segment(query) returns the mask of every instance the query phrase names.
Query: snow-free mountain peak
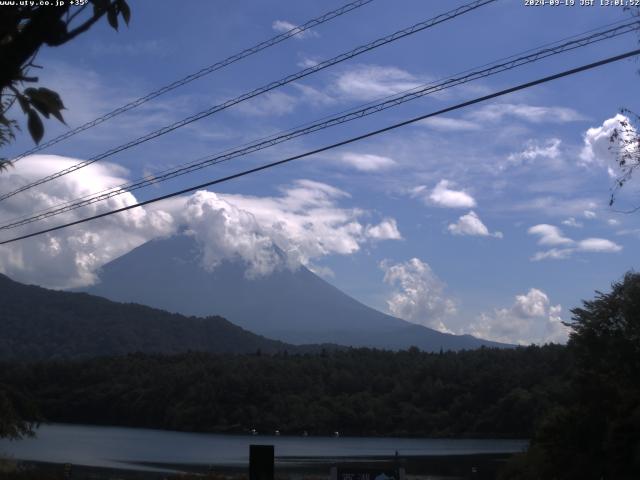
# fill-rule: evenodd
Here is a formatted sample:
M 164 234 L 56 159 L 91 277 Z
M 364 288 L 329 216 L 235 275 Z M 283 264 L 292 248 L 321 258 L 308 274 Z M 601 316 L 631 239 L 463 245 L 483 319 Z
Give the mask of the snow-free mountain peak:
M 384 314 L 357 301 L 325 281 L 303 266 L 293 269 L 283 266 L 267 276 L 249 276 L 242 261 L 225 261 L 212 269 L 204 268 L 200 247 L 194 238 L 186 233 L 167 238 L 152 240 L 104 266 L 99 275 L 99 282 L 84 291 L 116 301 L 138 303 L 182 314 L 200 316 L 219 315 L 242 327 L 259 334 L 291 343 L 336 343 L 346 345 L 386 348 L 406 348 L 413 345 L 425 350 L 476 348 L 482 345 L 495 346 L 500 345 L 468 336 L 449 335 Z

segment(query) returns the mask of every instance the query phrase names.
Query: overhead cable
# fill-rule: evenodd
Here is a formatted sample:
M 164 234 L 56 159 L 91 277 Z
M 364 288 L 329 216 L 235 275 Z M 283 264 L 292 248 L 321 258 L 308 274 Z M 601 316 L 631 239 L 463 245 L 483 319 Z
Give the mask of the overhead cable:
M 115 187 L 82 197 L 42 211 L 33 215 L 12 220 L 1 226 L 0 230 L 12 229 L 67 212 L 152 185 L 267 148 L 301 136 L 364 117 L 440 91 L 516 68 L 552 56 L 625 34 L 640 29 L 640 21 L 636 20 L 619 26 L 574 39 L 564 43 L 547 47 L 522 56 L 512 56 L 505 62 L 492 64 L 488 67 L 477 70 L 469 70 L 440 82 L 427 84 L 387 98 L 381 102 L 370 104 L 364 107 L 314 123 L 309 124 L 247 144 L 242 147 L 215 154 Z
M 437 111 L 422 115 L 379 129 L 326 146 L 310 151 L 256 167 L 167 194 L 113 210 L 27 234 L 0 241 L 0 245 L 3 245 L 49 233 L 80 224 L 158 202 L 214 185 L 222 183 L 288 163 L 294 161 L 372 137 L 422 120 L 440 115 L 535 86 L 592 69 L 640 54 L 640 48 L 631 51 L 545 77 L 544 77 L 464 102 Z
M 0 195 L 0 201 L 4 200 L 22 192 L 73 172 L 99 161 L 175 130 L 212 115 L 225 109 L 283 86 L 334 65 L 355 57 L 369 51 L 457 17 L 498 0 L 476 0 L 425 21 L 417 23 L 410 27 L 395 32 L 332 58 L 275 81 L 188 117 L 142 136 L 52 174 L 18 188 L 10 192 Z
M 65 140 L 77 134 L 101 124 L 123 113 L 133 109 L 151 100 L 200 78 L 223 68 L 302 33 L 310 29 L 372 2 L 374 0 L 356 0 L 337 9 L 333 10 L 273 37 L 256 45 L 246 49 L 227 58 L 199 70 L 132 101 L 105 114 L 93 120 L 72 129 L 46 142 L 40 144 L 12 158 L 12 164 L 29 155 L 36 153 Z

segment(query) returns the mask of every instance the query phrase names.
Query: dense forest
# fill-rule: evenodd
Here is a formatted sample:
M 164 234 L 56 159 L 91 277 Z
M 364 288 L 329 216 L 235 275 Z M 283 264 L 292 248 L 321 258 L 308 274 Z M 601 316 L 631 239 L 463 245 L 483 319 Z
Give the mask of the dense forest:
M 572 310 L 572 333 L 567 346 L 554 345 L 432 353 L 421 352 L 416 348 L 398 352 L 363 349 L 348 349 L 310 353 L 284 351 L 274 354 L 218 354 L 191 352 L 173 355 L 140 353 L 125 356 L 39 362 L 7 362 L 0 364 L 0 435 L 7 435 L 7 426 L 21 419 L 136 426 L 210 432 L 246 432 L 254 428 L 266 434 L 278 429 L 283 433 L 321 435 L 336 431 L 353 435 L 386 435 L 478 437 L 524 437 L 532 439 L 529 451 L 510 460 L 500 478 L 511 480 L 566 479 L 623 480 L 640 479 L 640 274 L 629 273 L 607 293 L 597 293 L 595 298 Z M 14 433 L 20 435 L 29 425 L 22 422 Z
M 485 349 L 437 354 L 420 352 L 416 349 L 400 352 L 358 349 L 314 355 L 217 355 L 194 353 L 172 356 L 136 354 L 123 357 L 24 365 L 0 365 L 0 381 L 24 392 L 31 392 L 44 417 L 51 421 L 126 425 L 195 431 L 224 432 L 246 432 L 252 428 L 265 432 L 327 434 L 336 431 L 351 435 L 473 436 L 528 438 L 542 413 L 562 395 L 568 361 L 565 349 L 559 345 L 513 349 Z

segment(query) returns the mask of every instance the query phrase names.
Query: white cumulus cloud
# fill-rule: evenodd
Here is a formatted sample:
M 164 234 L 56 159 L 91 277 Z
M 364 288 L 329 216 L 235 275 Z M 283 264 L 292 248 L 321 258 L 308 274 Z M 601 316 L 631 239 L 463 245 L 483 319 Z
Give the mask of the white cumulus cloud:
M 360 171 L 370 172 L 388 169 L 394 167 L 397 163 L 391 158 L 379 155 L 355 153 L 350 152 L 342 155 L 342 162 Z
M 474 211 L 470 211 L 469 213 L 460 217 L 457 222 L 449 225 L 448 228 L 449 232 L 455 235 L 482 236 L 493 236 L 497 238 L 502 238 L 502 233 L 498 232 L 490 233 L 488 229 Z
M 417 123 L 436 130 L 445 131 L 476 131 L 482 128 L 480 124 L 465 119 L 446 117 L 430 117 Z
M 366 235 L 371 238 L 378 240 L 399 240 L 403 238 L 397 226 L 396 220 L 392 218 L 388 218 L 376 225 L 366 227 Z
M 599 238 L 588 238 L 578 242 L 578 246 L 579 250 L 583 251 L 592 252 L 618 252 L 622 250 L 622 247 L 614 242 L 607 239 Z
M 188 225 L 189 231 L 202 247 L 204 266 L 208 269 L 213 270 L 223 261 L 229 259 L 242 259 L 247 266 L 246 275 L 252 277 L 271 274 L 273 270 L 282 265 L 283 259 L 275 248 L 275 244 L 263 230 L 254 216 L 249 212 L 238 208 L 220 197 L 216 193 L 205 191 L 198 191 L 187 199 L 186 203 L 182 209 L 182 223 Z
M 536 261 L 550 259 L 565 259 L 571 257 L 574 252 L 580 252 L 613 253 L 621 251 L 623 247 L 608 239 L 598 238 L 589 238 L 577 241 L 570 238 L 566 237 L 558 227 L 546 224 L 540 224 L 529 228 L 528 233 L 539 236 L 538 244 L 554 247 L 548 250 L 535 253 L 531 260 Z M 572 224 L 571 221 L 566 224 Z
M 547 224 L 539 224 L 529 228 L 527 233 L 539 236 L 538 244 L 543 245 L 555 246 L 560 245 L 569 245 L 575 243 L 572 239 L 565 237 L 559 228 L 555 226 Z
M 248 273 L 256 275 L 266 274 L 286 263 L 290 268 L 299 265 L 313 265 L 314 261 L 328 255 L 348 255 L 359 251 L 363 244 L 370 241 L 402 239 L 394 218 L 386 218 L 376 225 L 365 225 L 359 219 L 366 211 L 355 208 L 341 208 L 338 201 L 349 196 L 346 192 L 325 183 L 302 179 L 281 188 L 281 196 L 256 196 L 233 194 L 218 194 L 206 191 L 198 192 L 188 199 L 187 205 L 213 215 L 221 216 L 220 221 L 215 222 L 202 215 L 189 216 L 182 199 L 174 203 L 171 211 L 180 216 L 186 211 L 185 224 L 200 233 L 206 257 L 215 263 L 223 258 L 235 257 L 243 259 L 248 264 Z M 204 231 L 198 230 L 198 221 L 204 225 Z M 221 249 L 224 244 L 228 244 L 228 250 Z M 212 252 L 208 255 L 207 248 L 213 248 Z M 162 204 L 159 208 L 168 208 Z M 216 228 L 210 230 L 212 224 Z
M 561 222 L 564 225 L 569 226 L 575 228 L 580 228 L 584 225 L 583 224 L 579 222 L 573 217 L 570 217 Z
M 71 288 L 93 284 L 96 280 L 96 273 L 101 266 L 153 238 L 170 235 L 185 228 L 202 247 L 204 266 L 212 269 L 225 259 L 238 259 L 245 262 L 248 276 L 263 275 L 283 266 L 294 268 L 302 264 L 322 270 L 312 262 L 328 255 L 348 255 L 356 252 L 367 242 L 402 239 L 394 218 L 384 218 L 378 223 L 362 223 L 361 216 L 371 216 L 363 209 L 341 207 L 339 203 L 349 194 L 330 185 L 309 180 L 299 180 L 281 188 L 280 195 L 259 197 L 199 191 L 191 195 L 172 199 L 143 208 L 137 208 L 101 219 L 0 247 L 0 271 L 19 281 L 55 288 Z M 0 204 L 0 218 L 5 222 L 13 218 L 27 215 L 76 198 L 119 185 L 127 181 L 125 169 L 108 163 L 92 165 L 6 200 Z M 13 169 L 0 176 L 0 190 L 6 191 L 77 163 L 75 159 L 46 155 L 35 155 L 24 159 Z M 126 193 L 33 225 L 33 229 L 52 226 L 123 207 L 137 202 L 132 194 Z M 33 230 L 21 230 L 14 233 L 25 233 Z
M 562 309 L 561 305 L 551 305 L 547 294 L 537 288 L 532 288 L 525 294 L 517 295 L 511 307 L 505 308 L 497 308 L 491 313 L 482 313 L 469 328 L 471 334 L 478 337 L 501 342 L 521 344 L 542 343 L 566 343 L 570 329 L 563 324 L 561 316 Z
M 447 317 L 456 313 L 455 302 L 445 295 L 445 285 L 435 274 L 427 263 L 417 258 L 413 258 L 406 262 L 394 264 L 384 261 L 380 265 L 385 273 L 384 281 L 396 289 L 387 301 L 389 312 L 394 315 L 410 322 L 420 324 L 443 332 L 452 333 L 445 323 Z
M 548 259 L 556 259 L 556 260 L 569 258 L 575 250 L 571 248 L 553 248 L 548 250 L 535 253 L 531 258 L 532 261 L 538 261 Z
M 404 70 L 395 67 L 372 65 L 359 65 L 348 70 L 342 73 L 337 77 L 334 88 L 341 94 L 351 99 L 368 101 L 418 87 L 421 84 L 415 76 Z
M 282 33 L 287 32 L 291 30 L 298 30 L 294 34 L 294 38 L 299 39 L 318 37 L 319 35 L 317 32 L 311 29 L 302 30 L 297 26 L 287 21 L 283 20 L 275 20 L 272 24 L 272 29 L 277 32 Z
M 441 207 L 454 208 L 472 208 L 476 206 L 476 201 L 472 196 L 463 190 L 456 190 L 452 188 L 454 184 L 446 179 L 442 179 L 435 187 L 425 198 L 426 201 Z M 419 187 L 415 191 L 420 194 L 423 190 Z
M 158 211 L 150 212 L 139 207 L 119 214 L 36 237 L 0 246 L 0 271 L 18 281 L 35 283 L 52 288 L 72 288 L 92 283 L 96 280 L 95 272 L 101 266 L 154 237 L 170 234 L 175 226 L 173 218 L 165 212 Z M 126 181 L 124 169 L 108 163 L 98 163 L 21 193 L 0 203 L 0 217 L 4 223 L 13 218 L 32 214 L 75 198 L 114 187 Z M 0 175 L 0 191 L 10 191 L 22 185 L 76 164 L 79 160 L 51 155 L 34 155 L 23 159 L 12 169 Z M 12 238 L 15 234 L 55 226 L 136 203 L 135 197 L 128 193 L 32 224 L 33 228 L 26 230 L 19 229 L 6 231 L 2 238 Z
M 481 107 L 470 114 L 469 116 L 476 121 L 500 121 L 506 117 L 510 117 L 534 123 L 548 122 L 555 123 L 564 123 L 582 120 L 585 118 L 574 110 L 569 108 L 553 106 L 551 107 L 522 104 L 502 103 L 498 103 Z
M 580 153 L 579 161 L 582 165 L 591 166 L 598 166 L 610 169 L 617 166 L 615 163 L 615 151 L 611 147 L 622 146 L 620 142 L 612 143 L 610 139 L 616 129 L 621 133 L 623 139 L 629 139 L 633 137 L 636 132 L 632 129 L 628 129 L 622 128 L 622 123 L 628 123 L 629 119 L 625 115 L 618 114 L 613 117 L 606 120 L 599 126 L 590 128 L 586 131 L 583 137 L 583 147 Z M 611 170 L 610 176 L 615 176 L 615 173 Z
M 533 162 L 539 159 L 555 160 L 559 158 L 560 154 L 560 150 L 561 140 L 556 138 L 552 138 L 541 144 L 541 143 L 534 141 L 529 141 L 524 150 L 519 152 L 510 154 L 507 158 L 507 165 L 515 166 Z
M 311 58 L 303 57 L 297 64 L 299 67 L 304 68 L 308 68 L 313 67 L 319 63 L 320 62 L 316 60 Z
M 325 90 L 316 88 L 299 82 L 292 83 L 292 85 L 300 94 L 302 100 L 313 106 L 322 107 L 334 105 L 338 100 L 331 95 Z

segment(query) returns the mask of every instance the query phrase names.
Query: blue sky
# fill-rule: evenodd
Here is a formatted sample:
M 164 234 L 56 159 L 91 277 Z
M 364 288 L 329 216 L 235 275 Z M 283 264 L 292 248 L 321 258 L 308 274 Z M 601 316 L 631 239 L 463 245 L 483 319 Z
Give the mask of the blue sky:
M 627 60 L 504 97 L 216 187 L 215 193 L 158 206 L 125 219 L 98 222 L 69 232 L 5 247 L 0 252 L 0 269 L 18 279 L 57 288 L 91 283 L 101 264 L 148 239 L 171 233 L 184 220 L 210 244 L 212 265 L 226 257 L 240 256 L 259 273 L 266 257 L 260 253 L 266 241 L 286 249 L 333 284 L 370 306 L 440 330 L 524 343 L 564 340 L 566 332 L 558 321 L 570 319 L 569 310 L 638 265 L 634 251 L 640 236 L 640 216 L 615 213 L 607 206 L 615 167 L 607 142 L 621 107 L 637 108 L 638 61 Z M 619 7 L 524 6 L 524 2 L 503 0 L 363 55 L 110 158 L 108 162 L 11 201 L 0 210 L 3 220 L 158 171 L 374 100 L 628 17 Z M 297 25 L 343 4 L 335 1 L 192 1 L 179 3 L 131 1 L 132 24 L 116 33 L 103 22 L 67 46 L 43 49 L 38 59 L 42 84 L 59 92 L 68 108 L 64 116 L 72 127 L 274 35 L 285 24 Z M 0 179 L 4 191 L 72 163 L 88 157 L 374 39 L 463 4 L 457 1 L 377 1 L 204 78 L 41 153 L 59 156 L 27 158 Z M 134 193 L 136 199 L 145 199 L 317 147 L 523 82 L 636 48 L 638 35 L 630 34 L 421 99 L 376 115 L 299 139 Z M 221 231 L 194 225 L 208 210 L 224 211 Z M 628 184 L 616 204 L 621 209 L 640 204 L 637 182 Z M 17 154 L 33 145 L 25 134 L 5 154 Z M 67 128 L 48 121 L 45 141 Z

